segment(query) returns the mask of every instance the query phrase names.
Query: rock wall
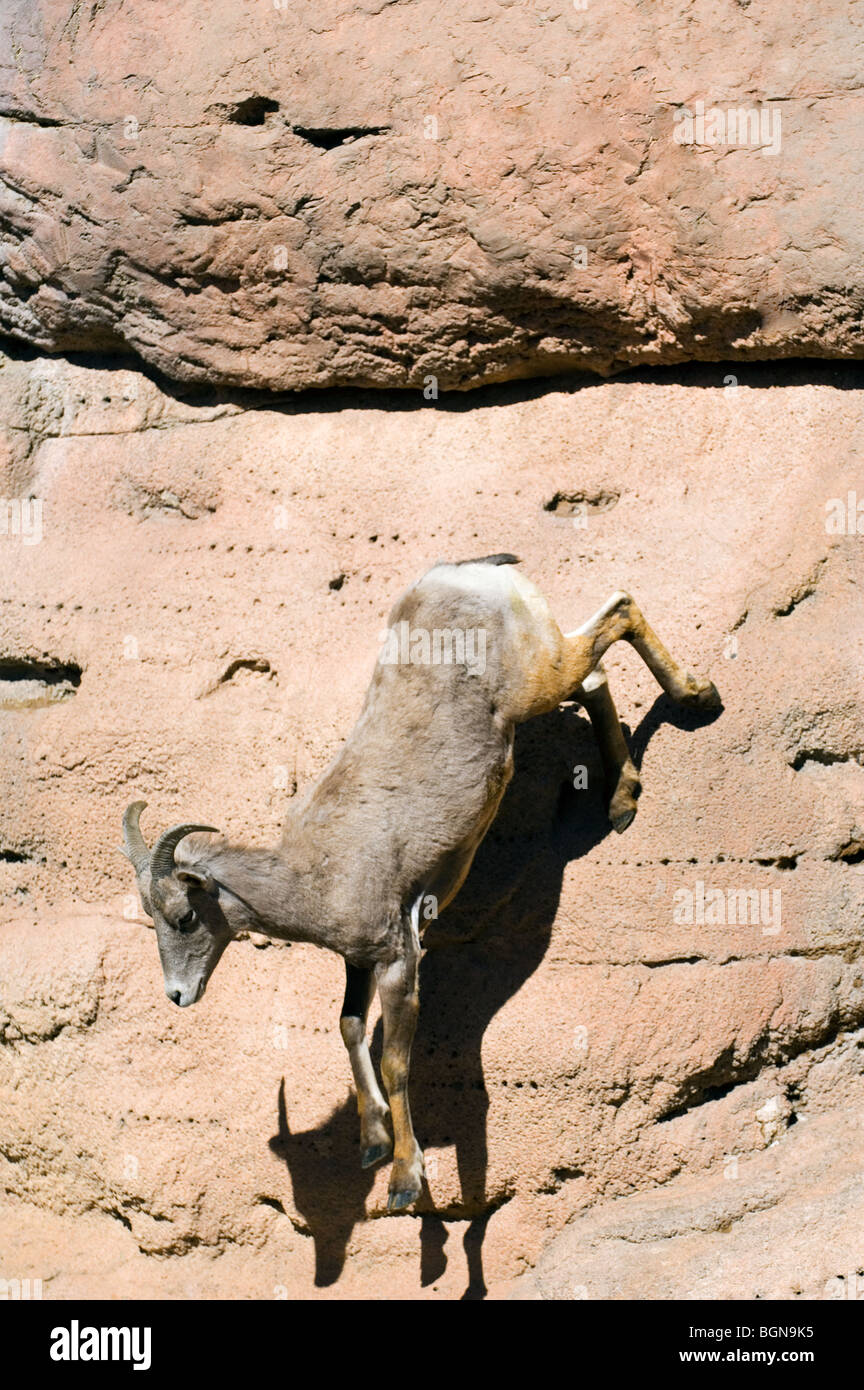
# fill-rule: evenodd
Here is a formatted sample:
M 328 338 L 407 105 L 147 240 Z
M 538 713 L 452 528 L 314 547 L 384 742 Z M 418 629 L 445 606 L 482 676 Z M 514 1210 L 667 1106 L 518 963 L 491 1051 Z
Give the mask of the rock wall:
M 275 389 L 355 385 L 458 388 L 527 376 L 699 359 L 862 356 L 864 234 L 855 191 L 862 185 L 862 30 L 845 0 L 797 10 L 779 0 L 616 1 L 615 5 L 557 0 L 526 6 L 507 0 L 350 0 L 213 0 L 204 8 L 160 0 L 68 5 L 68 0 L 6 0 L 0 24 L 0 329 L 45 351 L 131 351 L 173 379 Z
M 864 761 L 862 543 L 849 493 L 861 487 L 862 404 L 852 367 L 714 367 L 592 384 L 498 387 L 471 397 L 340 393 L 270 401 L 168 388 L 131 367 L 113 369 L 22 354 L 1 359 L 0 412 L 8 533 L 0 537 L 0 727 L 5 794 L 0 799 L 0 1179 L 0 1272 L 44 1279 L 46 1296 L 437 1297 L 622 1295 L 644 1275 L 659 1296 L 730 1296 L 728 1268 L 700 1283 L 694 1270 L 716 1250 L 662 1245 L 674 1235 L 715 1240 L 769 1206 L 799 1241 L 772 1280 L 743 1236 L 737 1297 L 819 1295 L 853 1258 L 836 1213 L 860 1198 L 851 1115 L 861 1110 L 864 1061 Z M 571 706 L 519 730 L 516 779 L 460 897 L 428 932 L 412 1090 L 416 1126 L 429 1160 L 429 1194 L 416 1214 L 385 1215 L 387 1171 L 361 1173 L 347 1061 L 338 1032 L 341 962 L 304 946 L 232 945 L 198 1008 L 178 1012 L 164 998 L 156 951 L 117 848 L 123 806 L 143 797 L 147 832 L 199 816 L 254 844 L 275 841 L 286 801 L 325 766 L 356 718 L 392 598 L 436 559 L 513 549 L 571 629 L 618 587 L 630 587 L 674 654 L 718 683 L 726 705 L 719 718 L 681 716 L 629 649 L 609 654 L 610 682 L 645 781 L 637 819 L 621 838 L 608 830 L 591 727 Z M 843 1163 L 822 1190 L 813 1177 L 834 1134 Z M 687 921 L 687 892 L 723 910 Z M 530 1286 L 512 1283 L 550 1247 Z M 623 1260 L 621 1241 L 661 1242 Z M 825 1220 L 797 1221 L 803 1196 Z

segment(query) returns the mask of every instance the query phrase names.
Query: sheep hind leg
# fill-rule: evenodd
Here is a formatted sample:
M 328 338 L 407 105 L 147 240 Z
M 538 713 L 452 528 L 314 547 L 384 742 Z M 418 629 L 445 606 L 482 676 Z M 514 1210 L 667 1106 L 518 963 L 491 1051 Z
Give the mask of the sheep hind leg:
M 630 643 L 641 657 L 665 692 L 677 702 L 704 710 L 720 709 L 722 704 L 718 691 L 710 680 L 693 676 L 677 663 L 649 624 L 631 596 L 619 590 L 584 624 L 574 632 L 565 635 L 566 685 L 572 691 L 582 684 L 599 663 L 607 650 L 615 641 L 624 640 Z
M 572 694 L 588 712 L 598 742 L 607 787 L 609 820 L 616 832 L 621 833 L 630 825 L 636 814 L 638 797 L 641 791 L 641 779 L 631 758 L 603 667 L 599 663 Z

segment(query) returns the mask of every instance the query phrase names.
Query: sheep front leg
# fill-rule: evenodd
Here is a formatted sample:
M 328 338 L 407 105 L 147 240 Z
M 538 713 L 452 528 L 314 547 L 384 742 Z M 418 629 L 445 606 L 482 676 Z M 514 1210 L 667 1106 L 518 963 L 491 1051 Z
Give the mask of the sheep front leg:
M 410 1055 L 418 1013 L 418 977 L 419 951 L 412 942 L 405 956 L 390 964 L 376 967 L 383 1016 L 384 1038 L 381 1071 L 390 1102 L 394 1134 L 394 1158 L 389 1187 L 388 1210 L 397 1211 L 412 1205 L 421 1194 L 424 1171 L 423 1154 L 413 1132 L 408 1095 Z
M 372 970 L 355 967 L 346 961 L 346 987 L 340 1022 L 340 1031 L 348 1053 L 356 1089 L 361 1132 L 361 1167 L 367 1168 L 391 1156 L 392 1145 L 386 1123 L 389 1111 L 376 1079 L 366 1036 L 366 1023 L 375 983 Z

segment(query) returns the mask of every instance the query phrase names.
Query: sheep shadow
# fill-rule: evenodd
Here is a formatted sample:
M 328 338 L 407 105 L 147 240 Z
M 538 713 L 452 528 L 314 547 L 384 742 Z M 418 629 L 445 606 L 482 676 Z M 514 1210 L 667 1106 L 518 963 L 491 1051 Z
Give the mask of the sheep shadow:
M 412 1055 L 411 1088 L 413 1119 L 420 1144 L 430 1151 L 455 1145 L 462 1200 L 455 1207 L 437 1211 L 427 1190 L 419 1202 L 421 1283 L 426 1287 L 440 1278 L 447 1266 L 448 1221 L 468 1221 L 462 1241 L 469 1275 L 462 1299 L 471 1302 L 486 1297 L 482 1246 L 491 1213 L 502 1203 L 487 1197 L 487 1118 L 489 1102 L 482 1065 L 482 1041 L 489 1023 L 542 963 L 558 911 L 565 868 L 613 833 L 608 821 L 602 768 L 589 720 L 573 704 L 517 728 L 514 777 L 458 897 L 426 931 L 420 971 L 420 1016 Z M 365 1206 L 375 1175 L 359 1168 L 359 1132 L 353 1093 L 314 1131 L 290 1134 L 282 1082 L 278 1096 L 279 1128 L 269 1147 L 283 1159 L 290 1174 L 295 1206 L 315 1244 L 315 1286 L 323 1287 L 338 1281 L 354 1226 L 366 1218 Z M 624 728 L 637 767 L 652 736 L 664 722 L 693 731 L 718 715 L 684 710 L 661 694 L 633 733 Z M 379 1020 L 370 1043 L 377 1067 L 380 1063 L 381 1027 Z M 573 770 L 587 768 L 587 786 L 576 790 Z
M 278 1132 L 269 1141 L 270 1150 L 284 1161 L 290 1174 L 294 1206 L 301 1219 L 298 1229 L 313 1240 L 315 1261 L 314 1283 L 316 1287 L 329 1287 L 337 1281 L 343 1270 L 348 1243 L 355 1225 L 367 1219 L 366 1205 L 375 1177 L 374 1170 L 361 1170 L 359 1160 L 359 1131 L 356 1104 L 353 1092 L 333 1111 L 324 1124 L 315 1129 L 292 1133 L 289 1126 L 284 1077 L 278 1089 Z

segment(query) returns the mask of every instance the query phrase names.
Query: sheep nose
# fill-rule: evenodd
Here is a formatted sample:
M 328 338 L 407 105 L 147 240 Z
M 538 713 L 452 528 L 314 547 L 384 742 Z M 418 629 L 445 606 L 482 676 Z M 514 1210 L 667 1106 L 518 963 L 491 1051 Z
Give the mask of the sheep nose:
M 181 998 L 181 991 L 179 990 L 166 991 L 170 1000 L 175 1004 L 179 1006 Z

